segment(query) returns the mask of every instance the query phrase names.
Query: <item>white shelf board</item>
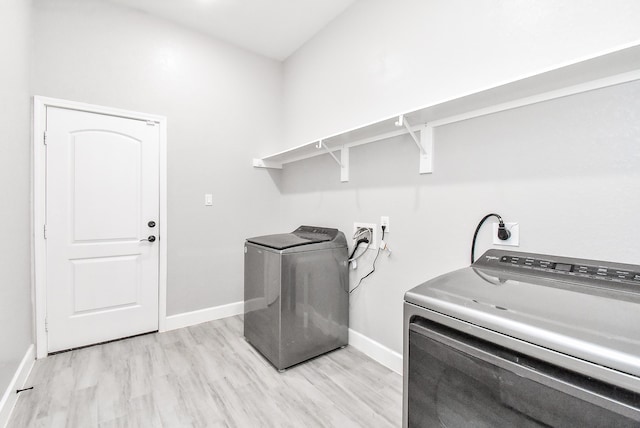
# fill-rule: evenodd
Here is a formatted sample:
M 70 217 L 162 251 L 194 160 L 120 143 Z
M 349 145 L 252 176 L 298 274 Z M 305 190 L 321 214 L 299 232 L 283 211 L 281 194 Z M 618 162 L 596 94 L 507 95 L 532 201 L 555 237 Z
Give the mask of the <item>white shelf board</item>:
M 258 159 L 254 159 L 254 167 L 282 168 L 284 164 L 323 154 L 328 150 L 333 151 L 368 143 L 407 133 L 405 129 L 395 126 L 399 116 L 403 115 L 416 131 L 428 123 L 432 127 L 545 101 L 640 79 L 640 41 L 593 56 L 497 85 L 436 102 L 409 112 L 405 112 L 286 150 Z M 318 147 L 318 141 L 322 141 L 327 149 Z
M 254 167 L 256 161 L 263 161 L 267 164 L 280 165 L 315 156 L 325 154 L 326 150 L 318 146 L 318 142 L 322 141 L 329 150 L 333 151 L 341 149 L 344 146 L 351 147 L 356 145 L 369 143 L 368 139 L 372 139 L 376 141 L 383 139 L 385 135 L 389 134 L 386 138 L 405 134 L 406 131 L 395 126 L 395 122 L 399 118 L 393 117 L 324 138 L 307 143 L 258 159 L 254 160 Z

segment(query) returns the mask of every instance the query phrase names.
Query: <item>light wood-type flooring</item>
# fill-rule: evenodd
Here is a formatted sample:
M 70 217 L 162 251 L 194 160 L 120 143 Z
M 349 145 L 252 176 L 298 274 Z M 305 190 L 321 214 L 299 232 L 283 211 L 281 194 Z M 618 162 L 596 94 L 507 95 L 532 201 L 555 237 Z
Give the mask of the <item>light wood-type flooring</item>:
M 243 339 L 242 318 L 238 316 L 164 333 L 147 335 L 59 354 L 37 361 L 26 386 L 34 386 L 33 390 L 22 392 L 8 426 L 12 428 L 49 427 L 273 427 L 397 427 L 401 425 L 402 378 L 351 347 L 335 351 L 280 373 L 276 370 Z

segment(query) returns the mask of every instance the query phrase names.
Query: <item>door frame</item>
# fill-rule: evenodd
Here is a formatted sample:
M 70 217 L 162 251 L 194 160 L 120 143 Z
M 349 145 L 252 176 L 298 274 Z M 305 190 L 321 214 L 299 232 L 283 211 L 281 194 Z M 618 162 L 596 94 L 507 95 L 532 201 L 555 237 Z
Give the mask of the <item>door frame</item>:
M 46 328 L 46 292 L 47 288 L 46 279 L 47 272 L 46 261 L 46 241 L 44 237 L 44 231 L 46 215 L 46 146 L 44 142 L 44 134 L 46 127 L 46 107 L 53 107 L 152 122 L 158 123 L 160 132 L 159 141 L 159 234 L 158 321 L 159 331 L 166 331 L 167 251 L 167 159 L 166 155 L 167 143 L 167 119 L 163 116 L 124 110 L 120 109 L 40 96 L 34 96 L 33 100 L 32 169 L 33 184 L 32 191 L 32 255 L 32 300 L 36 347 L 36 359 L 45 358 L 48 353 L 48 344 Z

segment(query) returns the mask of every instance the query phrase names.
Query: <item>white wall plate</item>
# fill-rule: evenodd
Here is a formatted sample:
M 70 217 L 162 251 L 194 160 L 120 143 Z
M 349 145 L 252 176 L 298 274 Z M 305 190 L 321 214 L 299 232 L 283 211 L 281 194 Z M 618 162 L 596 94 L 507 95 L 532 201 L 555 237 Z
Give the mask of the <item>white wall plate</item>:
M 371 228 L 373 231 L 373 239 L 369 247 L 368 248 L 369 250 L 373 250 L 377 249 L 378 241 L 378 226 L 374 223 L 354 222 L 354 226 L 353 231 L 354 235 L 359 227 Z

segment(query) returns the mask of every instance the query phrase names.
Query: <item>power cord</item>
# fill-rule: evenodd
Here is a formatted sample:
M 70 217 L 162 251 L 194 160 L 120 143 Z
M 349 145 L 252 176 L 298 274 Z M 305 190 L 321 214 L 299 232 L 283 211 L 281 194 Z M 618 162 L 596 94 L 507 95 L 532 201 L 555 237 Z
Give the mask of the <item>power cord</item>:
M 499 239 L 504 241 L 509 239 L 511 235 L 510 231 L 506 229 L 505 225 L 501 216 L 494 213 L 490 213 L 483 217 L 479 223 L 474 233 L 471 248 L 471 263 L 473 264 L 475 260 L 474 253 L 477 236 L 481 227 L 486 220 L 492 216 L 497 218 L 499 222 L 497 235 Z
M 362 238 L 357 241 L 351 254 L 348 260 L 349 263 L 354 262 L 365 254 L 369 248 L 373 240 L 372 231 L 369 229 L 363 229 L 358 231 L 354 234 L 353 239 L 356 239 L 366 234 L 370 236 Z M 367 243 L 365 250 L 355 257 L 354 256 L 361 243 Z
M 351 254 L 350 255 L 348 260 L 349 262 L 355 260 L 354 257 L 355 254 L 360 244 L 365 243 L 369 244 L 370 242 L 368 238 L 361 238 L 361 239 L 357 241 L 356 245 L 355 245 Z
M 372 265 L 372 270 L 360 279 L 357 285 L 353 289 L 349 290 L 349 294 L 353 293 L 355 290 L 359 288 L 362 283 L 362 281 L 371 275 L 375 272 L 375 264 L 380 254 L 381 249 L 382 248 L 378 247 L 377 253 Z M 382 240 L 384 240 L 386 226 L 382 225 L 384 226 L 381 226 L 382 230 Z

